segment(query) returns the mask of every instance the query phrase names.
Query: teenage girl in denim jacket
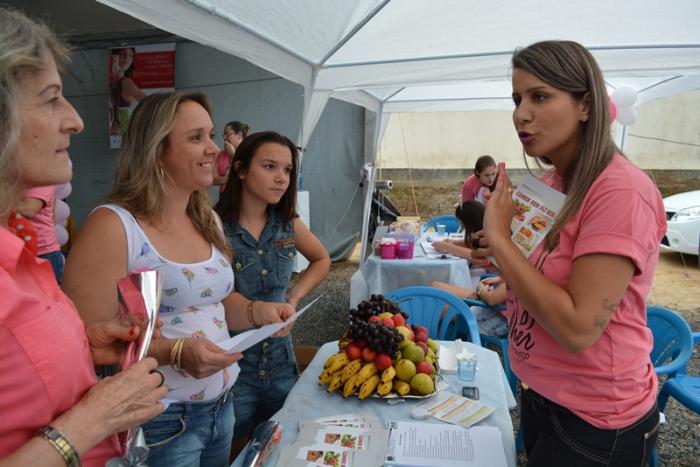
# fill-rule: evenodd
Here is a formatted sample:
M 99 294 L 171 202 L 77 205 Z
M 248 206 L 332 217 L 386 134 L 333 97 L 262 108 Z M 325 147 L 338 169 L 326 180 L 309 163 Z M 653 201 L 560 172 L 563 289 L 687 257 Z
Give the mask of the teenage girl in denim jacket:
M 325 278 L 330 268 L 330 258 L 322 244 L 295 213 L 298 168 L 296 147 L 288 138 L 273 132 L 261 132 L 247 136 L 237 149 L 226 188 L 215 208 L 223 220 L 227 237 L 234 250 L 232 265 L 235 277 L 235 290 L 253 301 L 252 306 L 256 306 L 256 301 L 287 302 L 294 306 Z M 298 372 L 288 328 L 275 337 L 268 338 L 245 351 L 243 359 L 239 361 L 241 372 L 234 388 L 234 402 L 236 421 L 234 432 L 234 451 L 242 446 L 257 424 L 267 419 L 281 408 L 295 381 Z M 293 259 L 298 250 L 311 262 L 292 289 L 287 290 L 293 266 Z

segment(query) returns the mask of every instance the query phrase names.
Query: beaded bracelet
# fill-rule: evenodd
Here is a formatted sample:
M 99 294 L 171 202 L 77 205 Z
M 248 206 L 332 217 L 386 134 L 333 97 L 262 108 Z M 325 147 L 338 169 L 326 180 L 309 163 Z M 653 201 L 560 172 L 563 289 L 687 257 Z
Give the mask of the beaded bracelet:
M 253 313 L 253 309 L 254 305 L 256 302 L 255 300 L 251 300 L 248 304 L 246 310 L 249 323 L 256 328 L 259 328 L 261 325 L 256 322 Z
M 183 370 L 181 363 L 181 359 L 182 349 L 184 345 L 185 338 L 179 338 L 172 347 L 170 357 L 170 366 L 175 372 L 179 372 Z
M 39 429 L 36 433 L 36 435 L 46 439 L 59 453 L 63 458 L 68 467 L 81 467 L 81 462 L 78 453 L 70 442 L 58 430 L 51 426 L 46 426 Z

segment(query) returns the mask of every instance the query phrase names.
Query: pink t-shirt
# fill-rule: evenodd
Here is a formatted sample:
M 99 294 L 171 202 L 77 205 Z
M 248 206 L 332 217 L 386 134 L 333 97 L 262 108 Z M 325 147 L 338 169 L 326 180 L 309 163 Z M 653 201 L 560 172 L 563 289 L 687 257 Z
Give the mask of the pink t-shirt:
M 231 158 L 225 150 L 220 151 L 215 160 L 215 164 L 218 176 L 223 176 L 227 174 L 231 165 Z M 219 190 L 221 194 L 226 187 L 226 183 L 220 185 Z
M 44 207 L 30 220 L 37 231 L 37 254 L 42 255 L 60 250 L 60 248 L 55 231 L 54 215 L 55 195 L 55 186 L 42 187 L 32 188 L 25 192 L 24 197 L 36 198 L 40 200 L 44 203 Z
M 0 458 L 9 455 L 33 437 L 38 429 L 48 424 L 75 405 L 96 381 L 93 363 L 83 324 L 72 303 L 63 293 L 56 282 L 51 266 L 47 261 L 34 257 L 24 246 L 24 242 L 4 228 L 0 228 L 0 290 L 0 413 Z M 116 436 L 111 436 L 81 456 L 82 466 L 101 466 L 110 458 L 119 455 L 120 449 Z
M 550 334 L 543 329 L 509 290 L 507 299 L 509 327 L 509 353 L 513 370 L 522 381 L 547 398 L 567 408 L 589 423 L 601 429 L 615 429 L 629 426 L 650 410 L 656 399 L 658 382 L 649 355 L 653 345 L 652 335 L 646 324 L 646 297 L 651 287 L 658 258 L 659 243 L 666 230 L 666 221 L 662 199 L 656 187 L 648 177 L 618 153 L 590 188 L 578 212 L 561 230 L 559 245 L 548 254 L 540 244 L 528 260 L 545 276 L 561 287 L 566 287 L 574 259 L 588 254 L 603 253 L 628 257 L 635 265 L 635 273 L 618 307 L 604 331 L 592 346 L 580 353 L 570 353 L 563 349 Z M 549 179 L 548 183 L 560 189 L 561 178 Z
M 480 189 L 482 188 L 482 185 L 478 178 L 474 175 L 470 175 L 464 182 L 462 193 L 462 202 L 476 199 Z

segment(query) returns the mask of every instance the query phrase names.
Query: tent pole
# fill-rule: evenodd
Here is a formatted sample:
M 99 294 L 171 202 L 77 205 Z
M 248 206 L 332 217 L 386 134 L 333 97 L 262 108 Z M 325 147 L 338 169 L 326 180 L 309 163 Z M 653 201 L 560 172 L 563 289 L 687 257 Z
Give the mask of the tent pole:
M 367 171 L 367 181 L 363 213 L 363 221 L 361 235 L 360 267 L 363 265 L 366 259 L 367 244 L 369 235 L 369 228 L 373 194 L 375 185 L 376 169 L 376 160 L 380 136 L 382 130 L 383 110 L 383 101 L 375 114 L 374 133 L 371 138 L 373 142 L 370 153 L 371 161 L 365 163 L 364 167 Z

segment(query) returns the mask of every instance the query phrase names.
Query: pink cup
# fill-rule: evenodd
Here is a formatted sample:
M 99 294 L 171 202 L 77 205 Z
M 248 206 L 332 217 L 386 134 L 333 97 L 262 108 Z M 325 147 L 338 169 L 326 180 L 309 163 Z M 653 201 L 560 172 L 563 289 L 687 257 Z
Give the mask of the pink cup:
M 399 241 L 399 242 L 396 248 L 396 255 L 398 259 L 412 259 L 413 257 L 414 246 L 414 242 L 410 241 Z
M 380 255 L 382 259 L 395 259 L 397 251 L 396 244 L 382 244 L 381 247 Z

